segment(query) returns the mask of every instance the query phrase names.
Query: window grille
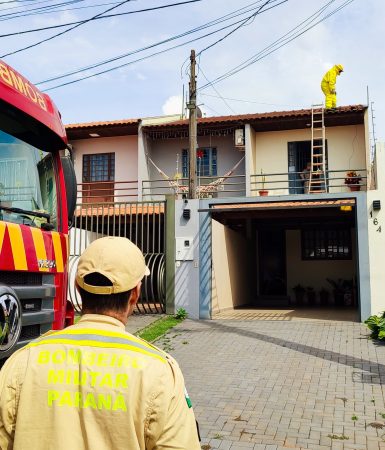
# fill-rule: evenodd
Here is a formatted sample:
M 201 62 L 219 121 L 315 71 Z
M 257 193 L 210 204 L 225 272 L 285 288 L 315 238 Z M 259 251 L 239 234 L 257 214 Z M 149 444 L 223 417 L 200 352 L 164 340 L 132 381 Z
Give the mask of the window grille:
M 350 229 L 345 228 L 337 229 L 324 229 L 305 229 L 301 231 L 302 237 L 302 259 L 307 260 L 352 260 L 352 248 L 351 233 Z
M 115 153 L 103 153 L 99 154 L 89 154 L 83 155 L 83 183 L 92 182 L 114 181 L 115 177 Z

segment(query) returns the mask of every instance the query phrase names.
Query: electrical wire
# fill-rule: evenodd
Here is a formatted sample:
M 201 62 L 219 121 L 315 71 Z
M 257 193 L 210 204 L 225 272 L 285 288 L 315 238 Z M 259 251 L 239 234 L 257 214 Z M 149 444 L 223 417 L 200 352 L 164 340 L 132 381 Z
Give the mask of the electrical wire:
M 168 4 L 155 7 L 148 8 L 120 13 L 106 15 L 98 17 L 91 20 L 97 20 L 115 17 L 134 14 L 137 13 L 147 12 L 177 6 L 203 1 L 201 0 L 187 0 L 181 2 Z M 40 28 L 21 31 L 5 34 L 0 35 L 0 38 L 30 33 L 49 30 L 82 23 L 82 21 L 73 22 L 45 27 Z
M 241 28 L 241 27 L 245 26 L 248 22 L 253 20 L 260 12 L 264 7 L 265 6 L 271 2 L 271 0 L 267 0 L 261 7 L 257 9 L 257 11 L 243 21 L 236 27 L 224 36 L 208 46 L 201 50 L 197 55 L 198 56 L 199 56 L 204 52 L 213 47 Z M 285 0 L 281 3 L 283 3 L 289 0 Z
M 259 4 L 263 0 L 259 0 L 241 8 L 200 26 L 169 38 L 132 51 L 82 68 L 35 83 L 37 85 L 41 85 L 53 81 L 65 78 L 69 76 L 81 73 L 113 62 L 124 58 L 164 44 L 181 38 L 205 29 L 227 21 L 251 11 L 245 9 L 248 8 L 252 5 Z M 193 42 L 221 31 L 237 24 L 245 19 L 241 19 L 226 26 L 197 38 L 189 41 L 182 45 Z M 130 61 L 129 63 L 117 66 L 116 69 L 132 63 Z M 170 48 L 170 50 L 182 46 L 178 45 Z M 153 56 L 163 52 L 158 52 L 149 56 Z M 96 76 L 104 72 L 99 72 L 93 76 Z M 132 61 L 137 63 L 138 60 Z M 169 49 L 163 50 L 168 51 Z
M 124 0 L 117 5 L 110 8 L 90 18 L 85 20 L 74 26 L 57 34 L 30 45 L 26 47 L 8 53 L 0 56 L 0 58 L 3 58 L 26 50 L 37 46 L 41 44 L 51 40 L 62 35 L 91 21 L 102 15 L 115 9 L 125 4 L 130 2 L 134 0 Z
M 36 5 L 40 5 L 45 4 L 50 2 L 52 0 L 45 0 L 41 1 L 37 1 L 32 5 L 35 7 L 28 9 L 20 10 L 20 8 L 24 8 L 24 5 L 19 6 L 15 6 L 1 9 L 2 12 L 6 11 L 15 10 L 15 11 L 0 15 L 0 21 L 15 19 L 14 18 L 22 17 L 39 14 L 47 13 L 51 12 L 60 7 L 69 5 L 83 2 L 85 0 L 70 0 L 63 2 L 55 4 L 50 4 L 43 6 L 36 7 Z M 69 10 L 73 8 L 68 8 L 64 10 Z
M 313 24 L 308 26 L 307 25 L 301 30 L 295 33 L 294 36 L 285 37 L 294 31 L 311 18 L 310 24 L 331 4 L 337 0 L 331 0 L 327 5 L 323 7 L 299 25 L 284 35 L 272 44 L 267 47 L 242 63 L 236 66 L 224 74 L 216 78 L 209 83 L 207 83 L 199 89 L 203 90 L 210 86 L 226 79 L 245 69 L 256 62 L 268 56 L 272 53 L 276 51 L 302 35 L 319 24 L 344 8 L 355 0 L 347 0 L 342 4 Z
M 304 105 L 284 104 L 269 103 L 256 101 L 254 100 L 249 100 L 233 98 L 229 97 L 217 96 L 210 94 L 204 93 L 200 93 L 200 96 L 215 98 L 229 100 L 229 101 L 233 101 L 245 103 L 249 103 L 262 105 L 273 106 L 285 107 L 300 108 L 304 107 Z
M 224 97 L 222 97 L 222 96 L 216 88 L 215 86 L 211 85 L 212 89 L 217 93 L 219 97 L 218 98 L 222 99 L 222 100 L 229 110 L 235 115 L 236 115 L 236 113 L 233 108 L 229 105 Z M 210 83 L 209 79 L 206 76 L 199 63 L 198 66 L 198 67 L 203 76 L 206 80 L 206 81 Z

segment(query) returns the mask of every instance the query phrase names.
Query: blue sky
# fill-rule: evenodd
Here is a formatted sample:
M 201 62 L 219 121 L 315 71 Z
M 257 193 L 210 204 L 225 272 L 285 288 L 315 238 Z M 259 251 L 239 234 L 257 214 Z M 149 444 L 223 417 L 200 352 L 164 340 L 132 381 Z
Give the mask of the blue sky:
M 383 19 L 385 15 L 385 2 L 378 0 L 354 0 L 342 10 L 285 46 L 228 79 L 199 91 L 198 100 L 204 113 L 209 116 L 287 110 L 309 107 L 324 100 L 319 86 L 323 73 L 334 64 L 342 63 L 346 70 L 337 81 L 338 105 L 367 104 L 367 86 L 369 87 L 370 101 L 374 102 L 375 130 L 377 140 L 385 140 L 385 119 Z M 242 7 L 257 3 L 250 0 L 204 0 L 187 5 L 94 21 L 79 27 L 57 38 L 25 51 L 2 58 L 34 83 L 120 55 L 157 42 L 199 26 Z M 198 52 L 229 32 L 231 28 L 225 31 L 100 76 L 49 91 L 61 112 L 65 123 L 100 121 L 161 115 L 181 111 L 183 85 L 187 88 L 188 79 L 185 62 L 189 57 L 192 47 Z M 260 15 L 221 42 L 204 52 L 199 59 L 198 88 L 219 76 L 268 46 L 331 0 L 289 0 L 279 5 L 280 0 L 273 0 L 270 5 L 276 7 Z M 10 3 L 0 1 L 1 34 L 87 19 L 118 4 L 112 0 L 83 0 L 61 8 L 67 10 L 4 20 L 4 15 L 38 6 L 54 5 L 65 0 L 29 0 Z M 0 54 L 3 55 L 31 44 L 65 29 L 59 29 L 1 38 Z M 115 9 L 110 14 L 174 3 L 179 0 L 133 0 Z M 122 59 L 117 63 L 125 63 L 173 45 L 167 44 L 149 51 Z M 173 42 L 178 44 L 218 28 L 218 26 Z M 331 11 L 347 0 L 335 0 L 326 11 Z M 97 7 L 78 9 L 69 8 L 102 4 Z M 38 85 L 43 90 L 51 84 Z

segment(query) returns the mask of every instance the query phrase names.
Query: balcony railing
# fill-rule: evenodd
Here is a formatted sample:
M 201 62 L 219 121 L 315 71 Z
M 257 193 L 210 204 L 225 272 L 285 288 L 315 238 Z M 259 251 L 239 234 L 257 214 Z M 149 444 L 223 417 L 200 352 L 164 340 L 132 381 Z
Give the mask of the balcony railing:
M 295 195 L 308 193 L 308 180 L 301 177 L 304 172 L 284 172 L 282 173 L 264 173 L 251 175 L 251 195 L 263 195 L 259 191 L 268 191 L 269 195 Z M 312 190 L 316 191 L 318 186 L 319 192 L 336 193 L 347 192 L 351 190 L 367 190 L 367 182 L 366 169 L 354 169 L 361 179 L 358 184 L 346 184 L 345 181 L 348 172 L 353 169 L 347 169 L 345 170 L 328 170 L 326 173 L 326 178 L 324 183 L 316 184 L 312 185 Z M 315 179 L 317 179 L 317 173 L 313 172 Z
M 78 202 L 83 204 L 106 203 L 133 201 L 138 198 L 138 180 L 133 180 L 135 181 L 95 182 L 80 183 L 77 185 L 78 189 Z
M 234 175 L 225 177 L 198 177 L 196 186 L 197 198 L 237 197 L 246 195 L 246 180 L 245 175 Z M 188 178 L 180 178 L 167 180 L 163 179 L 149 180 L 142 181 L 142 189 L 143 199 L 158 198 L 163 197 L 167 194 L 174 194 L 176 198 L 181 198 L 188 193 Z

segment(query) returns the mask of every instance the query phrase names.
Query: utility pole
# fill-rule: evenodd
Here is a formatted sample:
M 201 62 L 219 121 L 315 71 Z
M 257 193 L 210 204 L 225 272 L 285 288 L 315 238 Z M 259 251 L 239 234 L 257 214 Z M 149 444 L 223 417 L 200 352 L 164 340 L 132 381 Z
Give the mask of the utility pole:
M 196 93 L 196 67 L 195 50 L 191 50 L 190 62 L 191 60 L 190 69 L 189 98 L 189 101 L 187 105 L 189 112 L 189 199 L 196 199 L 196 181 L 197 177 L 196 170 L 196 161 L 197 139 L 197 116 Z

